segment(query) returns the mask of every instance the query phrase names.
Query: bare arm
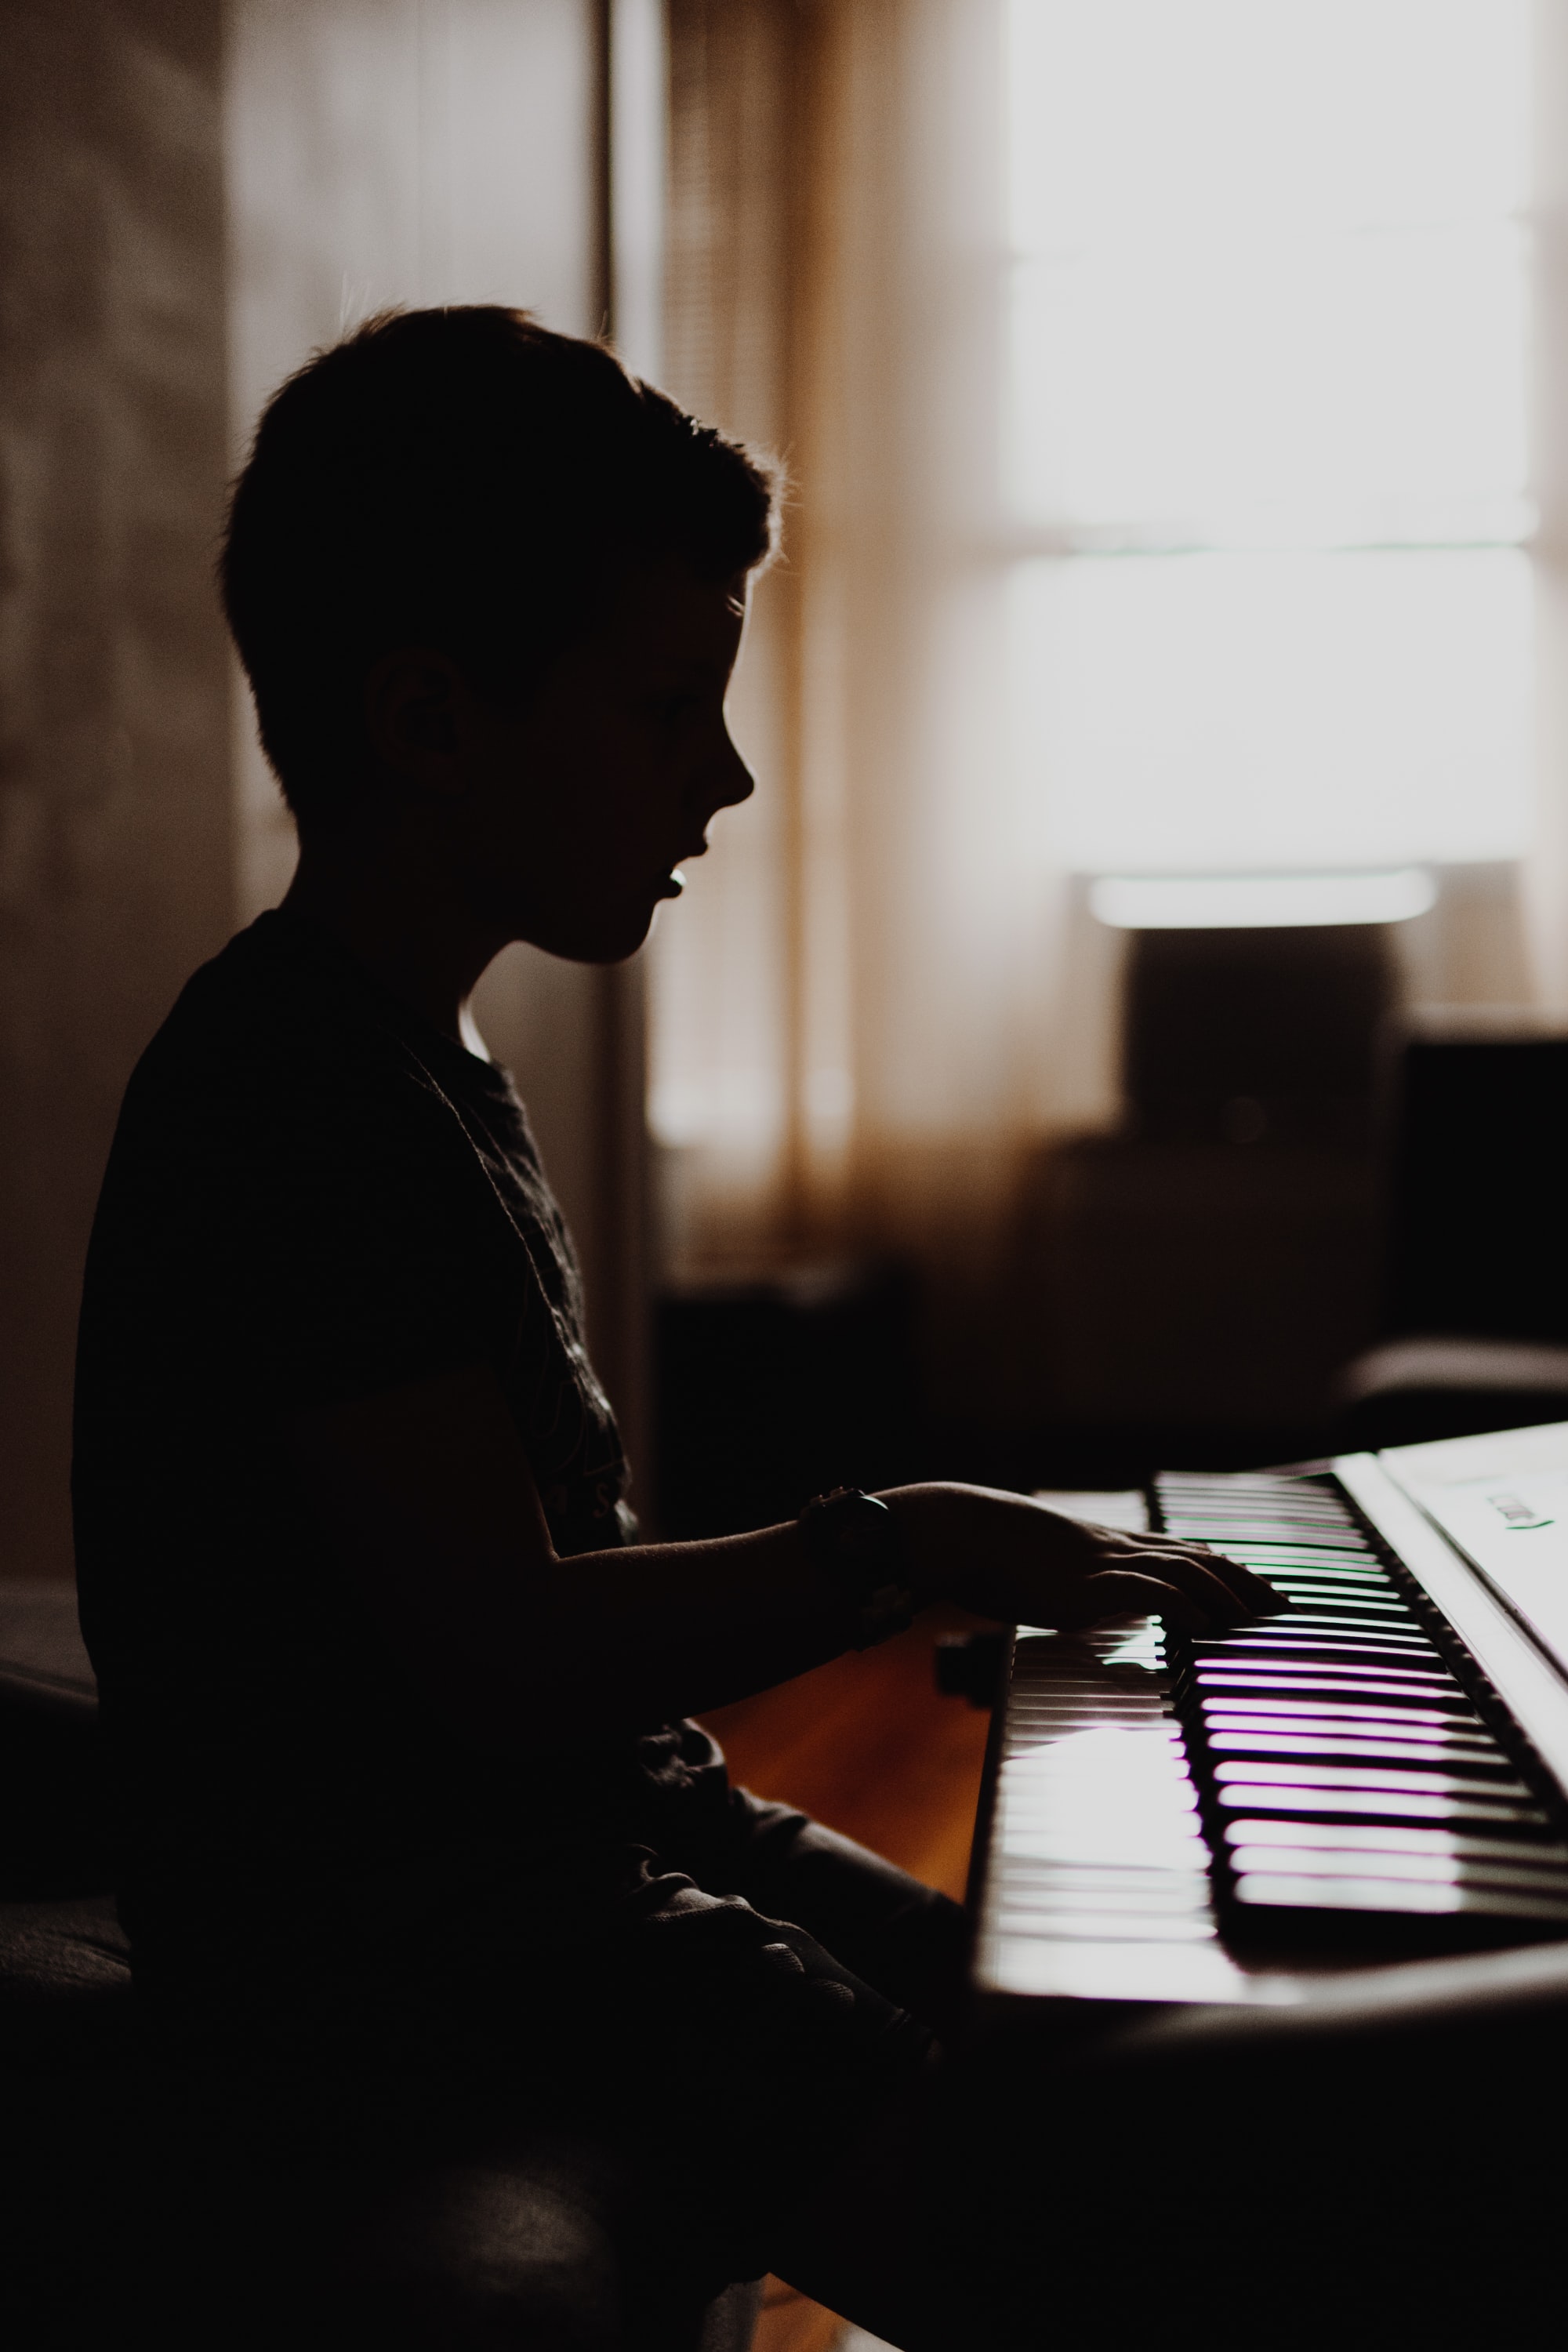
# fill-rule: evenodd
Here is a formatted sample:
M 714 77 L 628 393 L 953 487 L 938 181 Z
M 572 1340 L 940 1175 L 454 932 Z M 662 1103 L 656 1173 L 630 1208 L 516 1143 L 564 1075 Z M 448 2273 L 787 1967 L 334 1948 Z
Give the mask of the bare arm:
M 811 1557 L 794 1524 L 728 1538 L 556 1557 L 521 1443 L 495 1375 L 478 1366 L 321 1412 L 294 1426 L 291 1442 L 315 1508 L 348 1570 L 412 1676 L 468 1743 L 498 1754 L 596 1743 L 767 1688 L 839 1654 L 854 1634 L 853 1612 Z M 1277 1605 L 1244 1570 L 1169 1541 L 1083 1528 L 1016 1496 L 948 1484 L 895 1489 L 884 1497 L 900 1520 L 912 1574 L 921 1590 L 1002 1620 L 1065 1624 L 1122 1612 L 1163 1611 L 1200 1630 Z

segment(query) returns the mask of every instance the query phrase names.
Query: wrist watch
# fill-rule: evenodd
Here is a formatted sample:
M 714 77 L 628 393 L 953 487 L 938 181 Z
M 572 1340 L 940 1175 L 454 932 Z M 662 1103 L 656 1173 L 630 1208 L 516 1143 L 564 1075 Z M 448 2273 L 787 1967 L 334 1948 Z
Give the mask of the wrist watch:
M 796 1521 L 811 1559 L 854 1611 L 858 1629 L 853 1646 L 865 1649 L 910 1625 L 922 1600 L 909 1574 L 902 1530 L 894 1513 L 880 1500 L 860 1490 L 839 1488 L 809 1502 Z

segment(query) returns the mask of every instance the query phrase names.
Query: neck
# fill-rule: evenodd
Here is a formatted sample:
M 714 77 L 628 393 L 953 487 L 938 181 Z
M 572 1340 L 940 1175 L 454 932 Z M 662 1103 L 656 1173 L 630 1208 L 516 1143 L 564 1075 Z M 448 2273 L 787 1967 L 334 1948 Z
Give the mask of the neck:
M 490 937 L 436 862 L 397 855 L 393 844 L 368 854 L 316 837 L 302 842 L 296 873 L 283 904 L 336 940 L 373 978 L 437 1030 L 484 1058 L 489 1058 L 471 1016 L 470 1001 L 474 986 L 505 940 Z

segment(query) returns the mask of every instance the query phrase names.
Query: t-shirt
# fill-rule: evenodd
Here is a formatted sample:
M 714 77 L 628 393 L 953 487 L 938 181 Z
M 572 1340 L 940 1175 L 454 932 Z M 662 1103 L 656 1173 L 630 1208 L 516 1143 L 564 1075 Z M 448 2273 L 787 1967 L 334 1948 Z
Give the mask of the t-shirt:
M 121 1907 L 142 1979 L 178 2006 L 231 2008 L 240 1984 L 265 1985 L 272 2007 L 329 2003 L 395 1959 L 401 1990 L 477 1945 L 535 1952 L 598 1933 L 649 1895 L 651 1858 L 689 1808 L 722 1802 L 722 1759 L 695 1726 L 658 1726 L 592 1754 L 500 1762 L 468 1747 L 409 1680 L 309 1508 L 281 1433 L 296 1415 L 468 1364 L 489 1363 L 501 1381 L 560 1555 L 618 1545 L 634 1531 L 616 1418 L 588 1361 L 577 1264 L 510 1076 L 424 1024 L 323 934 L 283 910 L 265 915 L 194 977 L 137 1067 L 126 1095 L 90 1241 L 79 1342 L 74 1486 L 79 1595 L 121 1819 Z

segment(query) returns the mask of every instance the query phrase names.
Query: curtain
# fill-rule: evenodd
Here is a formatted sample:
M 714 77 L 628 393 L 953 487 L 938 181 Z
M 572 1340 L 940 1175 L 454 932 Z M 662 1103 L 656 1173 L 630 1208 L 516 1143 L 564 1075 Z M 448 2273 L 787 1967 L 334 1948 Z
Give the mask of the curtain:
M 1008 647 L 1007 576 L 1022 549 L 1002 499 L 1006 256 L 1004 0 L 670 0 L 671 129 L 666 375 L 677 397 L 784 458 L 791 478 L 784 561 L 760 585 L 732 715 L 759 781 L 753 802 L 717 821 L 713 847 L 656 938 L 651 963 L 650 1113 L 660 1174 L 665 1259 L 676 1270 L 846 1250 L 892 1247 L 921 1265 L 930 1304 L 927 1380 L 937 1412 L 1017 1418 L 1031 1309 L 1016 1297 L 1020 1193 L 1054 1139 L 1115 1123 L 1122 937 L 1089 920 L 1084 887 L 1057 863 L 1015 698 L 1025 668 Z M 1537 852 L 1524 866 L 1448 871 L 1436 912 L 1399 929 L 1408 993 L 1424 1001 L 1568 1006 L 1568 795 L 1563 792 L 1568 638 L 1555 514 L 1568 430 L 1561 383 L 1568 268 L 1561 226 L 1563 0 L 1544 0 L 1535 74 L 1542 120 L 1537 471 L 1548 526 L 1538 574 L 1542 787 Z
M 759 781 L 753 802 L 721 818 L 684 903 L 666 916 L 652 958 L 650 1112 L 661 1165 L 666 1257 L 679 1267 L 847 1249 L 893 1249 L 924 1265 L 935 1404 L 975 1412 L 999 1378 L 994 1294 L 1005 1275 L 1010 1202 L 1021 1158 L 1044 1127 L 1108 1116 L 1113 937 L 1088 934 L 1011 760 L 1004 530 L 998 491 L 1003 295 L 1000 6 L 995 0 L 673 0 L 666 375 L 685 404 L 782 455 L 791 478 L 783 562 L 761 583 L 732 711 Z

